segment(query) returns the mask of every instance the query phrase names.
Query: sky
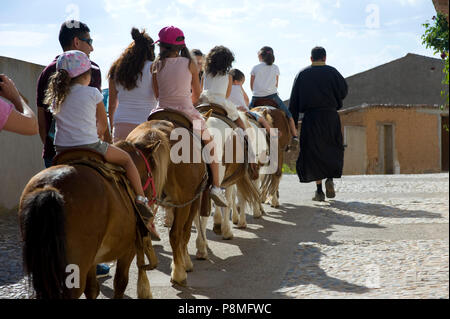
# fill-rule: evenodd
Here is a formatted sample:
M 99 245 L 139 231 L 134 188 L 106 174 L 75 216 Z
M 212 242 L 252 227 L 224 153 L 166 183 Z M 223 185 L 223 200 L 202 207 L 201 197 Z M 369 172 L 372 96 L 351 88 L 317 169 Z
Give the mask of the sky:
M 112 63 L 132 41 L 130 32 L 132 27 L 144 28 L 156 42 L 160 28 L 170 25 L 177 26 L 184 31 L 188 49 L 201 49 L 205 54 L 216 45 L 223 45 L 232 50 L 235 56 L 233 67 L 243 71 L 247 80 L 243 87 L 250 96 L 251 92 L 249 82 L 251 68 L 258 63 L 257 52 L 263 45 L 274 48 L 275 62 L 280 68 L 279 95 L 284 100 L 289 98 L 294 78 L 299 71 L 310 64 L 310 52 L 315 45 L 323 46 L 327 51 L 327 63 L 338 69 L 344 78 L 405 56 L 407 52 L 439 58 L 422 44 L 421 36 L 424 32 L 423 22 L 430 21 L 436 13 L 431 0 L 241 0 L 213 0 L 62 0 L 58 1 L 42 0 L 0 0 L 0 55 L 43 65 L 48 65 L 61 50 L 58 40 L 58 34 L 61 23 L 70 19 L 80 20 L 89 26 L 94 43 L 94 50 L 91 54 L 91 59 L 100 65 L 103 77 L 103 88 L 107 87 L 106 75 Z

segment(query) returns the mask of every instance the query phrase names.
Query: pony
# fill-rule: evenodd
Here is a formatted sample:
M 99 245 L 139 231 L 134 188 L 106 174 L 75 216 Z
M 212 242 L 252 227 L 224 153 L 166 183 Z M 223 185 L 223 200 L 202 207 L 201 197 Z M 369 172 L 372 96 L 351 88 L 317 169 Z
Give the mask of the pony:
M 247 204 L 253 207 L 258 205 L 260 200 L 259 192 L 249 175 L 248 162 L 248 158 L 245 160 L 243 136 L 239 136 L 236 131 L 231 130 L 236 127 L 232 121 L 222 114 L 213 113 L 206 121 L 207 126 L 218 148 L 218 154 L 223 154 L 222 161 L 220 161 L 219 170 L 221 183 L 221 187 L 225 188 L 225 193 L 228 203 L 227 207 L 216 207 L 214 215 L 214 232 L 226 240 L 230 240 L 234 237 L 230 223 L 230 219 L 231 211 L 238 209 L 242 213 L 238 227 L 242 228 L 246 228 L 245 212 Z M 197 232 L 196 246 L 197 248 L 196 259 L 207 259 L 208 254 L 207 250 L 206 227 L 208 217 L 199 216 L 194 220 Z M 240 114 L 247 128 L 251 127 L 245 117 Z M 253 215 L 258 219 L 262 215 Z
M 126 140 L 134 145 L 151 145 L 163 139 L 165 160 L 157 164 L 167 173 L 163 184 L 157 185 L 162 189 L 161 194 L 157 199 L 157 204 L 173 213 L 173 222 L 170 228 L 169 236 L 173 254 L 173 260 L 171 264 L 171 283 L 183 286 L 187 286 L 187 272 L 193 271 L 193 265 L 187 249 L 187 245 L 190 239 L 193 220 L 199 210 L 203 192 L 207 185 L 209 175 L 204 160 L 197 161 L 175 162 L 171 159 L 171 150 L 180 140 L 171 139 L 172 132 L 178 128 L 187 128 L 178 121 L 169 119 L 174 118 L 181 120 L 179 112 L 165 110 L 153 113 L 148 121 L 140 125 L 129 134 Z M 193 135 L 189 135 L 190 150 L 193 150 L 196 145 Z M 190 160 L 195 152 L 191 153 Z
M 138 298 L 152 298 L 146 270 L 156 268 L 157 262 L 149 237 L 141 238 L 133 205 L 134 197 L 127 196 L 124 183 L 128 181 L 122 169 L 123 184 L 112 181 L 90 165 L 76 163 L 57 165 L 42 171 L 30 179 L 21 196 L 18 214 L 23 241 L 23 261 L 25 273 L 30 277 L 30 285 L 34 290 L 37 299 L 65 299 L 79 298 L 84 292 L 86 299 L 95 299 L 99 294 L 99 284 L 96 277 L 96 264 L 118 260 L 114 280 L 114 298 L 123 298 L 128 281 L 130 265 L 137 253 L 138 277 L 137 292 Z M 115 144 L 127 152 L 135 163 L 144 185 L 150 173 L 146 164 L 149 162 L 156 185 L 164 185 L 166 173 L 158 164 L 166 160 L 164 150 L 159 140 L 153 143 L 135 146 L 125 142 Z M 86 155 L 86 151 L 74 150 L 69 153 L 76 156 Z M 144 252 L 150 260 L 150 265 L 144 266 Z M 96 156 L 102 161 L 102 155 L 89 152 L 89 157 Z M 161 194 L 162 188 L 155 187 L 155 194 Z M 151 189 L 147 189 L 146 196 L 150 196 Z M 144 243 L 151 251 L 144 251 Z
M 278 163 L 276 172 L 272 174 L 260 174 L 260 187 L 262 202 L 269 204 L 275 208 L 279 207 L 279 186 L 282 176 L 282 170 L 285 152 L 289 151 L 289 145 L 292 138 L 287 117 L 283 111 L 273 106 L 276 104 L 270 100 L 262 99 L 255 102 L 256 107 L 252 109 L 253 112 L 257 112 L 267 120 L 273 128 L 277 128 L 280 133 L 281 133 L 278 139 Z

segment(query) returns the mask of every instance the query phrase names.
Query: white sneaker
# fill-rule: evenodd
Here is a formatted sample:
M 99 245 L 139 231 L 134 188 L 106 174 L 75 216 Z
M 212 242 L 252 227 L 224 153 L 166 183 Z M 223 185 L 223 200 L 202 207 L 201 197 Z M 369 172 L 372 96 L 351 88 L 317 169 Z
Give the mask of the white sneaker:
M 224 192 L 224 190 L 218 187 L 212 187 L 210 193 L 210 195 L 212 199 L 217 206 L 226 207 L 228 206 L 226 198 Z

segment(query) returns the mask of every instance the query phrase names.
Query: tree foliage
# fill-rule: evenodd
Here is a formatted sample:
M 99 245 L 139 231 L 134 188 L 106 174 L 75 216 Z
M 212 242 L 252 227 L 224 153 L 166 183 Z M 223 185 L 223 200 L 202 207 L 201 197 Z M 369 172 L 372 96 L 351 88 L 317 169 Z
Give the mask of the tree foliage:
M 442 13 L 439 13 L 431 19 L 434 21 L 431 23 L 427 22 L 422 25 L 425 27 L 425 32 L 422 36 L 422 43 L 428 48 L 432 48 L 435 54 L 441 53 L 441 58 L 445 60 L 445 66 L 443 71 L 444 75 L 443 82 L 448 88 L 449 82 L 449 25 L 446 18 L 446 15 Z M 449 105 L 449 92 L 444 90 L 440 92 L 445 101 L 445 106 Z

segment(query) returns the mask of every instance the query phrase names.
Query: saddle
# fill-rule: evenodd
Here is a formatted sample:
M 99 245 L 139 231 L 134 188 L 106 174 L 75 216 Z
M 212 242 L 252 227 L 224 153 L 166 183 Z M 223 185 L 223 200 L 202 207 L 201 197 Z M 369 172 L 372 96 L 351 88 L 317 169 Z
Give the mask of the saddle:
M 261 106 L 270 106 L 274 107 L 278 109 L 278 106 L 276 102 L 271 99 L 265 98 L 255 98 L 253 103 L 254 107 Z
M 148 121 L 155 120 L 165 120 L 187 129 L 190 131 L 194 130 L 193 129 L 193 125 L 191 120 L 183 113 L 179 111 L 171 109 L 162 109 L 153 113 L 148 117 Z
M 199 105 L 195 108 L 201 113 L 205 113 L 212 109 L 213 113 L 214 114 L 215 114 L 227 117 L 228 115 L 227 111 L 220 105 L 219 104 L 211 103 L 203 103 Z
M 223 121 L 229 125 L 230 127 L 234 129 L 238 127 L 236 123 L 235 123 L 228 117 L 228 113 L 227 112 L 221 105 L 212 103 L 203 103 L 196 107 L 196 108 L 200 113 L 204 114 L 211 110 L 212 110 L 211 117 L 214 117 L 219 119 Z

